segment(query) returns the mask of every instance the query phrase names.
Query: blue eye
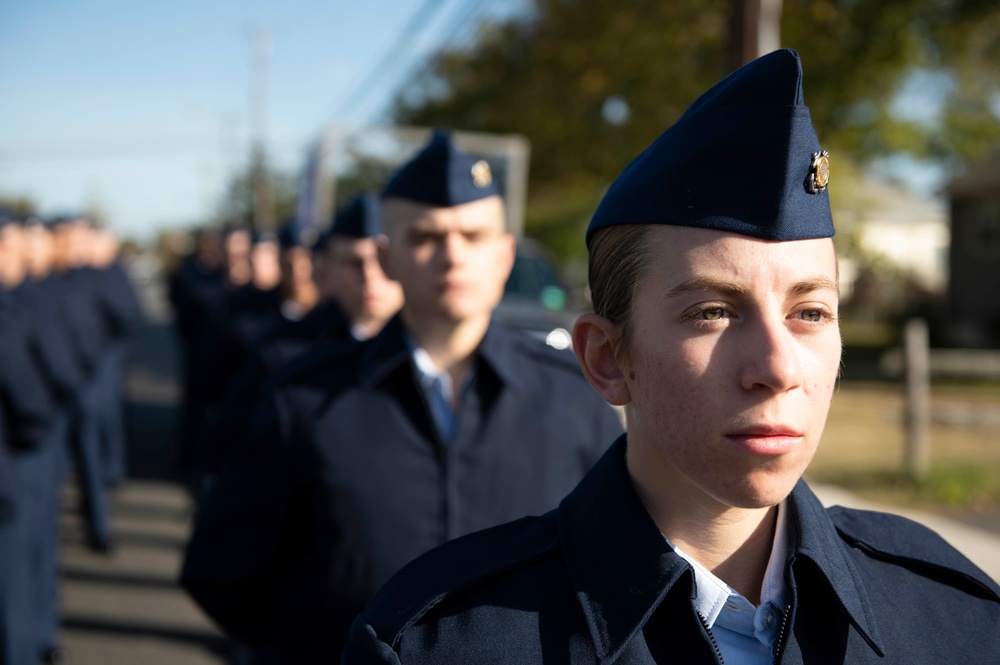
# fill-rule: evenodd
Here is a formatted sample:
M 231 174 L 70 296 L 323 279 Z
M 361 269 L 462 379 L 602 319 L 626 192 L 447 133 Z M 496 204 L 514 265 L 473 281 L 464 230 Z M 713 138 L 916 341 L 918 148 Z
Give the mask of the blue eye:
M 821 322 L 824 316 L 822 311 L 818 310 L 805 310 L 800 313 L 802 319 L 809 322 Z

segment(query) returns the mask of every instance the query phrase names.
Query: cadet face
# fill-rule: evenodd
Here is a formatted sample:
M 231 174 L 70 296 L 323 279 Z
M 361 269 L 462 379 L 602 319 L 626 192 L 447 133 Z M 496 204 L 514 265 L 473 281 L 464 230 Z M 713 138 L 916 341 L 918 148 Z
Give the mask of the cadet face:
M 813 456 L 824 427 L 839 368 L 841 345 L 837 315 L 839 299 L 835 256 L 831 239 L 772 242 L 717 231 L 658 225 L 650 229 L 650 261 L 637 285 L 631 316 L 634 333 L 621 370 L 628 393 L 629 467 L 640 484 L 652 483 L 685 505 L 704 499 L 728 506 L 748 508 L 775 505 L 788 494 Z
M 403 301 L 403 293 L 399 282 L 391 280 L 384 273 L 378 259 L 378 249 L 374 238 L 337 237 L 331 241 L 330 256 L 331 269 L 330 279 L 333 284 L 338 301 L 352 322 L 374 320 L 385 321 L 398 311 Z
M 505 229 L 503 204 L 499 197 L 490 197 L 475 202 L 447 208 L 436 208 L 397 199 L 387 199 L 382 210 L 390 242 L 381 257 L 387 273 L 402 284 L 405 300 L 404 310 L 411 316 L 425 317 L 456 322 L 476 317 L 488 316 L 499 303 L 514 260 L 514 238 Z

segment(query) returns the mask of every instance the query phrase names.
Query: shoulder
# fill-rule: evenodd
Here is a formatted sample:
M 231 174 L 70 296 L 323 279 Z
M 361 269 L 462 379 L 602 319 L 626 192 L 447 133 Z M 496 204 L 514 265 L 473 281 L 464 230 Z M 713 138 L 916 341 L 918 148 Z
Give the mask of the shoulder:
M 1000 587 L 987 575 L 934 531 L 912 520 L 896 515 L 879 512 L 851 509 L 835 506 L 827 510 L 840 536 L 852 547 L 864 553 L 867 557 L 911 569 L 941 582 L 981 597 L 1000 602 Z
M 475 593 L 475 588 L 523 572 L 531 564 L 552 556 L 557 550 L 558 532 L 555 511 L 539 517 L 528 517 L 471 534 L 449 542 L 417 558 L 406 566 L 383 586 L 364 612 L 365 618 L 381 638 L 389 644 L 394 644 L 404 632 L 439 604 L 459 594 Z M 539 575 L 539 584 L 545 582 Z

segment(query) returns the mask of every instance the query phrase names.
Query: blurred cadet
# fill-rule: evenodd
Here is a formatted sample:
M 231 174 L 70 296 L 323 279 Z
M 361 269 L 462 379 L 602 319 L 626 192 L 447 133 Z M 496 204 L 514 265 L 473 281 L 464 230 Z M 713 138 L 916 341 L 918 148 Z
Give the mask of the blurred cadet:
M 329 345 L 354 343 L 374 336 L 399 309 L 403 299 L 401 286 L 386 277 L 378 261 L 376 239 L 381 231 L 378 198 L 369 194 L 358 197 L 336 215 L 328 232 L 314 242 L 300 225 L 290 222 L 282 232 L 284 280 L 300 282 L 298 289 L 308 294 L 315 294 L 316 304 L 299 318 L 289 316 L 304 311 L 302 306 L 287 298 L 282 307 L 282 319 L 253 339 L 239 364 L 239 372 L 230 383 L 219 407 L 209 420 L 207 433 L 202 437 L 204 474 L 215 474 L 234 443 L 245 437 L 250 421 L 247 416 L 258 400 L 265 380 L 280 368 L 301 357 L 303 365 L 311 362 L 311 353 L 325 354 Z M 300 251 L 313 242 L 309 261 Z M 303 282 L 308 276 L 313 287 L 310 291 Z
M 279 233 L 282 300 L 279 311 L 283 320 L 290 321 L 299 321 L 315 308 L 319 301 L 319 292 L 314 279 L 312 253 L 312 248 L 316 243 L 319 234 L 313 226 L 291 219 L 284 225 Z
M 126 340 L 136 332 L 143 319 L 143 313 L 136 293 L 118 257 L 120 244 L 116 236 L 107 229 L 89 229 L 90 259 L 89 264 L 93 274 L 97 303 L 107 345 L 102 366 L 98 373 L 102 393 L 101 408 L 98 415 L 101 435 L 101 455 L 105 483 L 111 486 L 119 485 L 127 475 L 127 455 L 122 395 L 121 391 L 123 378 Z
M 194 465 L 193 433 L 197 419 L 197 386 L 199 373 L 196 361 L 196 342 L 200 339 L 209 319 L 211 308 L 215 305 L 216 293 L 220 299 L 225 290 L 223 240 L 219 232 L 213 229 L 201 229 L 194 234 L 194 252 L 183 259 L 178 267 L 170 276 L 168 282 L 168 298 L 173 308 L 174 322 L 181 353 L 181 409 L 176 466 L 183 475 L 190 473 Z
M 339 304 L 350 324 L 349 336 L 356 340 L 365 340 L 375 336 L 400 309 L 403 303 L 403 290 L 399 282 L 388 278 L 379 262 L 377 240 L 382 232 L 380 202 L 374 194 L 366 193 L 357 196 L 337 214 L 327 236 L 323 278 L 326 288 Z
M 622 429 L 616 413 L 588 387 L 571 355 L 490 322 L 514 259 L 515 239 L 505 229 L 504 205 L 486 164 L 459 151 L 443 131 L 394 175 L 383 192 L 382 227 L 387 236 L 380 258 L 388 276 L 402 283 L 403 309 L 373 338 L 355 346 L 310 356 L 281 375 L 267 393 L 247 441 L 234 450 L 200 513 L 182 573 L 182 583 L 228 634 L 261 650 L 272 649 L 280 663 L 320 662 L 337 658 L 352 618 L 381 583 L 412 558 L 457 536 L 520 516 L 547 511 L 580 479 Z
M 69 434 L 70 450 L 81 486 L 82 511 L 88 534 L 88 545 L 97 552 L 109 552 L 112 546 L 112 532 L 101 452 L 101 417 L 105 396 L 102 379 L 107 340 L 98 302 L 97 285 L 88 264 L 90 252 L 90 221 L 83 215 L 76 214 L 56 218 L 50 224 L 54 240 L 53 271 L 61 306 L 65 310 L 71 345 L 86 378 L 82 387 L 75 396 Z
M 781 50 L 746 65 L 705 93 L 613 183 L 593 217 L 587 235 L 594 309 L 574 326 L 574 350 L 589 381 L 606 400 L 625 407 L 627 432 L 555 511 L 472 535 L 425 556 L 388 583 L 353 625 L 346 663 L 564 662 L 569 663 L 930 663 L 995 662 L 1000 651 L 1000 589 L 986 575 L 926 528 L 896 516 L 824 507 L 800 479 L 819 442 L 837 380 L 841 354 L 838 278 L 828 194 L 829 162 L 815 135 L 802 93 L 800 60 L 794 51 Z
M 46 385 L 32 349 L 32 318 L 11 294 L 21 287 L 26 277 L 25 236 L 19 219 L 0 210 L 0 452 L 0 456 L 8 465 L 0 489 L 3 510 L 0 516 L 0 663 L 37 663 L 44 655 L 50 635 L 48 597 L 54 590 L 55 566 L 55 561 L 45 555 L 47 548 L 54 547 L 56 525 L 54 517 L 49 515 L 50 494 L 54 492 L 54 458 L 65 449 L 55 445 L 49 432 L 57 417 L 57 407 L 50 387 Z

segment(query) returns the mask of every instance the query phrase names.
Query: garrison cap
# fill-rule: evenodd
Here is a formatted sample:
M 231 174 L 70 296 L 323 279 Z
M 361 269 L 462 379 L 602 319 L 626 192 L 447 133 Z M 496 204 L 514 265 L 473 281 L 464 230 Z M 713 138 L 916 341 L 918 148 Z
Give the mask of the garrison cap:
M 358 195 L 347 205 L 338 211 L 328 232 L 328 237 L 368 238 L 381 234 L 380 203 L 378 197 L 374 194 L 366 192 Z
M 65 226 L 79 223 L 90 224 L 89 218 L 83 213 L 78 213 L 72 212 L 65 214 L 59 215 L 52 218 L 47 222 L 48 227 L 53 230 L 56 230 Z
M 11 211 L 6 209 L 0 208 L 0 229 L 12 224 L 21 224 L 20 218 Z
M 829 178 L 828 154 L 821 149 L 803 99 L 801 59 L 794 50 L 782 49 L 758 58 L 734 72 L 699 97 L 676 122 L 624 170 L 608 190 L 592 219 L 587 232 L 588 247 L 596 230 L 622 224 L 662 224 L 707 228 L 777 241 L 832 237 L 834 230 L 826 186 Z
M 299 247 L 307 249 L 311 248 L 316 242 L 318 237 L 318 233 L 314 227 L 295 218 L 291 218 L 283 225 L 278 234 L 279 243 L 283 249 L 289 249 Z
M 382 193 L 382 198 L 397 197 L 436 207 L 451 207 L 469 203 L 500 194 L 494 182 L 489 164 L 486 160 L 478 159 L 459 150 L 448 131 L 436 130 L 429 144 L 395 173 L 386 185 Z
M 259 230 L 254 229 L 251 233 L 251 238 L 252 244 L 271 243 L 279 244 L 279 239 L 277 234 L 273 231 L 267 229 Z

